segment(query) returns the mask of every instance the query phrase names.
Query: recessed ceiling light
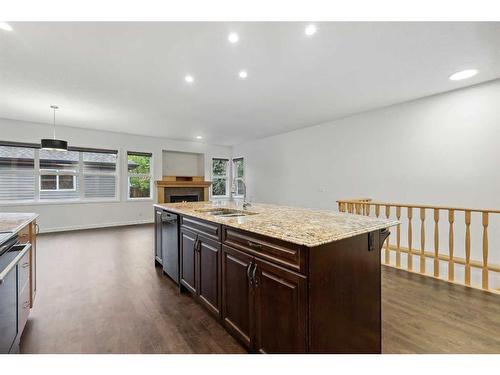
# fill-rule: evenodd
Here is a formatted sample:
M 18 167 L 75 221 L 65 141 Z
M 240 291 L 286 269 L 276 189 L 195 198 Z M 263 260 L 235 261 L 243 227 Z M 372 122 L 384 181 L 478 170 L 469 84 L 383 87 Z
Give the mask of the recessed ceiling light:
M 196 139 L 200 140 L 204 138 L 203 137 L 199 135 L 195 137 L 197 138 Z
M 238 76 L 242 79 L 246 79 L 248 76 L 248 75 L 247 71 L 243 70 L 241 70 L 238 75 L 240 75 Z
M 232 33 L 229 34 L 228 37 L 229 42 L 235 44 L 233 43 L 237 43 L 239 41 L 239 37 L 237 33 L 232 32 Z
M 450 80 L 455 81 L 461 80 L 473 77 L 474 76 L 478 73 L 478 70 L 476 69 L 469 69 L 461 71 L 460 71 L 453 74 L 449 77 Z
M 186 75 L 185 77 L 185 81 L 188 83 L 193 83 L 194 81 L 194 77 L 190 75 Z
M 0 22 L 0 29 L 4 30 L 5 31 L 12 31 L 13 29 L 8 23 L 4 22 Z
M 305 33 L 307 36 L 311 36 L 315 34 L 317 31 L 317 27 L 315 25 L 311 24 L 305 28 Z

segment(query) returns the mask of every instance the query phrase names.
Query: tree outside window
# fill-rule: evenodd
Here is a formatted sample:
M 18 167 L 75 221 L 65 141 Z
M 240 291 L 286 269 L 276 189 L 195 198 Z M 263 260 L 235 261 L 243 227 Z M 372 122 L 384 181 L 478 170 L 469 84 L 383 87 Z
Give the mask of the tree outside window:
M 228 192 L 229 160 L 225 159 L 214 158 L 212 161 L 212 196 L 228 196 Z
M 127 152 L 128 160 L 129 199 L 146 198 L 151 198 L 151 164 L 152 154 L 149 153 Z
M 245 185 L 244 172 L 244 159 L 242 158 L 237 158 L 233 159 L 233 179 L 234 187 L 233 189 L 235 196 L 243 196 L 244 194 Z

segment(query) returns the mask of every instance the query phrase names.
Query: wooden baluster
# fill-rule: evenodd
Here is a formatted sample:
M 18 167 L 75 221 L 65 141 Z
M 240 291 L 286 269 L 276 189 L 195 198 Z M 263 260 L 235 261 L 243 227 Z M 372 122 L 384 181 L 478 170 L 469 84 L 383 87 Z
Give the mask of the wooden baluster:
M 356 214 L 359 215 L 361 214 L 361 204 L 359 203 L 357 203 L 355 204 L 356 208 Z
M 450 281 L 454 281 L 454 227 L 453 229 L 454 221 L 454 210 L 449 209 L 449 213 L 448 217 L 449 223 L 449 254 L 448 275 L 448 280 Z
M 366 209 L 365 207 L 367 206 L 363 203 L 362 206 L 362 214 L 365 215 Z
M 487 212 L 482 212 L 483 238 L 483 257 L 482 280 L 482 288 L 486 290 L 489 289 L 488 270 L 488 230 L 489 218 Z
M 401 224 L 397 224 L 397 240 L 396 259 L 396 265 L 399 269 L 401 265 L 401 253 L 400 249 L 401 231 Z M 401 216 L 401 207 L 397 205 L 396 210 L 396 217 L 398 221 L 400 220 Z
M 376 204 L 375 207 L 375 213 L 377 218 L 379 217 L 380 213 L 380 205 Z
M 407 266 L 408 270 L 412 271 L 413 269 L 413 265 L 412 244 L 412 211 L 413 213 L 412 207 L 408 207 L 407 209 L 408 225 L 408 249 L 407 262 Z
M 389 237 L 391 236 L 388 236 L 385 242 L 385 264 L 390 264 L 390 258 L 389 241 Z M 385 207 L 385 213 L 387 220 L 390 216 L 390 210 L 391 206 L 387 205 Z
M 370 208 L 371 210 L 370 205 L 369 203 L 367 204 L 366 205 L 366 216 L 370 216 Z
M 353 213 L 353 205 L 352 203 L 348 203 L 348 213 Z
M 439 267 L 439 221 L 440 213 L 439 209 L 434 209 L 434 223 L 435 221 L 434 230 L 434 275 L 435 277 L 439 277 L 439 272 L 440 274 Z
M 470 235 L 471 213 L 470 211 L 465 211 L 466 236 L 465 237 L 465 253 L 466 257 L 465 270 L 465 283 L 466 285 L 470 285 L 470 277 L 471 273 L 470 264 L 470 241 L 471 243 Z
M 421 239 L 420 254 L 420 273 L 425 274 L 426 263 L 425 252 L 425 208 L 420 208 L 421 231 L 420 235 Z

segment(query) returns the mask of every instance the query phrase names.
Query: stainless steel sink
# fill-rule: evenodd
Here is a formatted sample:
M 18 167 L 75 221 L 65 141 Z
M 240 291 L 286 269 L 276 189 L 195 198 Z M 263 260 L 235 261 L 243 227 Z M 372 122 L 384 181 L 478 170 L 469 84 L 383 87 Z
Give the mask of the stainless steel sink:
M 195 210 L 198 212 L 207 213 L 211 215 L 222 217 L 233 217 L 248 216 L 257 214 L 258 213 L 244 210 L 240 210 L 228 208 L 210 208 L 208 209 L 203 209 Z

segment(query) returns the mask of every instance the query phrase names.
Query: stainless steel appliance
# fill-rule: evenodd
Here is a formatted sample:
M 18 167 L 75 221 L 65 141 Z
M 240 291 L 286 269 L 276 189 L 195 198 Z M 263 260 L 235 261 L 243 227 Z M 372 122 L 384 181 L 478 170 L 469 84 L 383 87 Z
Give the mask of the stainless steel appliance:
M 31 244 L 19 244 L 18 237 L 11 233 L 7 236 L 3 236 L 4 242 L 0 246 L 0 353 L 14 353 L 18 351 L 18 333 L 19 329 L 18 320 L 18 263 L 30 249 Z
M 179 282 L 179 240 L 178 215 L 167 212 L 162 212 L 161 220 L 162 226 L 161 244 L 162 252 L 162 259 L 163 271 L 178 284 Z

